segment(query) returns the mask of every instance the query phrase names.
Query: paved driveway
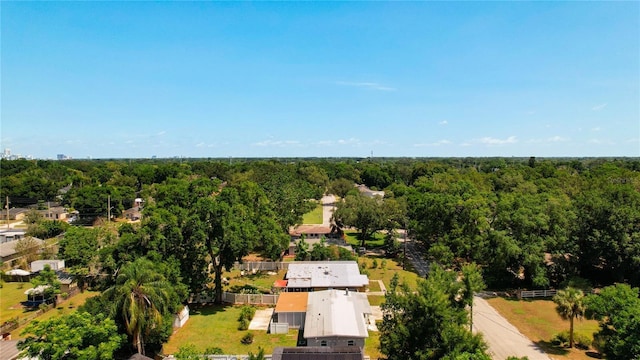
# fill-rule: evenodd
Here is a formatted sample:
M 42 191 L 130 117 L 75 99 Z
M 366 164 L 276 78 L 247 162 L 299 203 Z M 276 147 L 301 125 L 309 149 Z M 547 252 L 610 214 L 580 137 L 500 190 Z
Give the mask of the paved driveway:
M 269 308 L 267 309 L 258 309 L 255 314 L 249 325 L 249 330 L 264 330 L 264 331 L 268 330 L 270 321 L 274 311 L 274 308 Z
M 474 326 L 474 332 L 478 332 L 482 333 L 489 347 L 489 352 L 494 360 L 503 360 L 510 356 L 516 356 L 520 357 L 527 356 L 529 360 L 550 360 L 550 358 L 542 351 L 529 339 L 522 334 L 482 298 L 476 296 L 474 299 L 473 316 Z

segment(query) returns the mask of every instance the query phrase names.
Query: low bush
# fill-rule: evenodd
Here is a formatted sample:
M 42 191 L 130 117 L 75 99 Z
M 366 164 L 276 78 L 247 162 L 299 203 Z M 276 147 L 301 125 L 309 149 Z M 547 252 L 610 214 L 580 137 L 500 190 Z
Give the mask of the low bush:
M 254 307 L 244 305 L 241 309 L 241 313 L 238 320 L 240 321 L 243 319 L 248 320 L 246 321 L 251 321 L 255 315 L 256 310 Z
M 567 331 L 563 331 L 561 332 L 556 334 L 552 337 L 551 342 L 554 346 L 564 347 L 568 346 L 569 342 L 569 332 Z
M 592 344 L 592 338 L 589 336 L 585 334 L 581 333 L 575 333 L 574 335 L 574 339 L 575 347 L 584 350 L 586 350 L 590 348 Z
M 254 338 L 254 334 L 250 332 L 249 332 L 243 336 L 241 340 L 241 343 L 247 345 L 253 343 Z
M 248 330 L 250 322 L 246 319 L 245 318 L 241 318 L 239 321 L 238 330 L 244 331 L 242 330 Z

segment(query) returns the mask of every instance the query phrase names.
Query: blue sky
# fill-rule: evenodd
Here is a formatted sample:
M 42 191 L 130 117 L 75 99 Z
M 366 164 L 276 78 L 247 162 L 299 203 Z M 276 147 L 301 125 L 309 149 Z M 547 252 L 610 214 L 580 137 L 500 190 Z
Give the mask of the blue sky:
M 213 157 L 352 156 L 489 156 L 640 156 L 640 2 L 96 2 L 1 2 L 1 106 L 0 147 L 39 158 L 52 158 L 61 153 L 77 158 Z

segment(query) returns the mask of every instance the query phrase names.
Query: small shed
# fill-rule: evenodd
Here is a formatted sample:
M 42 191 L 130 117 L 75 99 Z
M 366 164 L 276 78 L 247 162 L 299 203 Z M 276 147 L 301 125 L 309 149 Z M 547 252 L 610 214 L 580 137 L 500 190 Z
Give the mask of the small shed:
M 174 328 L 175 329 L 183 327 L 184 325 L 188 321 L 190 312 L 189 308 L 186 304 L 184 307 L 178 314 L 174 315 L 173 329 Z
M 306 312 L 307 310 L 308 292 L 285 292 L 280 294 L 274 312 L 272 321 L 275 323 L 285 323 L 289 324 L 289 328 L 304 328 Z
M 27 296 L 27 300 L 21 303 L 23 306 L 30 307 L 38 307 L 40 304 L 53 302 L 53 297 L 46 298 L 46 290 L 51 287 L 48 285 L 40 285 L 36 287 L 27 290 L 23 293 Z
M 36 260 L 38 261 L 34 261 L 30 264 L 32 273 L 33 272 L 37 272 L 43 270 L 44 270 L 45 266 L 48 265 L 50 266 L 51 270 L 58 271 L 56 270 L 61 270 L 65 268 L 65 261 L 63 260 Z

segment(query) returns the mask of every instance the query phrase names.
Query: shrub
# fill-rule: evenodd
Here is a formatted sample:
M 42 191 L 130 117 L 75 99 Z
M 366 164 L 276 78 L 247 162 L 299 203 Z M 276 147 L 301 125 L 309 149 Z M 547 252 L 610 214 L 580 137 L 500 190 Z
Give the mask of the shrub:
M 589 336 L 585 334 L 581 333 L 575 333 L 574 335 L 574 339 L 575 347 L 580 349 L 585 350 L 589 349 L 592 344 L 592 338 Z
M 241 318 L 239 321 L 238 330 L 244 331 L 242 330 L 248 330 L 249 325 L 249 321 L 245 318 Z
M 385 259 L 384 258 L 381 262 L 381 267 L 383 270 L 386 269 L 387 265 L 387 260 Z
M 551 343 L 556 346 L 563 347 L 568 346 L 569 342 L 569 332 L 567 331 L 562 331 L 562 332 L 555 334 L 551 340 Z
M 374 258 L 372 262 L 371 267 L 372 269 L 376 269 L 378 266 L 378 264 L 377 259 Z
M 255 314 L 256 310 L 254 307 L 250 306 L 244 306 L 241 308 L 241 312 L 238 320 L 240 321 L 243 319 L 250 321 L 252 320 Z
M 253 343 L 254 338 L 254 334 L 250 332 L 249 332 L 243 336 L 241 340 L 241 343 L 247 345 Z
M 209 347 L 211 348 L 207 348 L 204 353 L 206 355 L 220 355 L 224 354 L 224 352 L 221 348 L 217 347 Z

